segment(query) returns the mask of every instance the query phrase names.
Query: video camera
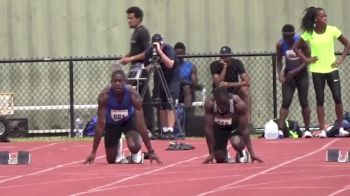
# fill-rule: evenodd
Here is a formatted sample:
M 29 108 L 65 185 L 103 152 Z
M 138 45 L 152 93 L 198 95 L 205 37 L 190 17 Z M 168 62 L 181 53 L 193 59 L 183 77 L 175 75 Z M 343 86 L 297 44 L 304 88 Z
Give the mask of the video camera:
M 157 45 L 154 43 L 158 42 L 161 46 L 162 45 L 164 44 L 163 37 L 159 34 L 154 34 L 152 37 L 152 43 L 153 53 L 153 57 L 159 57 L 157 53 Z
M 152 43 L 153 53 L 152 53 L 154 58 L 154 56 L 158 56 L 157 51 L 157 45 L 154 43 Z

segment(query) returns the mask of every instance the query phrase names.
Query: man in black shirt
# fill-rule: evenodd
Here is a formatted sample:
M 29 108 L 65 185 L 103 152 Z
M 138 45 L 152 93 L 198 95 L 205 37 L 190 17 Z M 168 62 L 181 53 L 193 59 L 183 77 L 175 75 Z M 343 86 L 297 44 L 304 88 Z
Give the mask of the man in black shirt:
M 240 60 L 233 58 L 229 56 L 222 56 L 220 59 L 215 61 L 210 64 L 210 66 L 213 82 L 213 89 L 221 86 L 227 88 L 229 93 L 238 95 L 246 104 L 248 108 L 249 114 L 249 120 L 250 118 L 250 107 L 251 105 L 249 87 L 250 83 L 248 75 L 245 69 L 243 64 Z M 223 46 L 220 50 L 220 55 L 227 55 L 232 54 L 231 49 L 227 46 Z
M 149 67 L 153 60 L 160 64 L 162 72 L 164 73 L 165 79 L 170 91 L 171 96 L 173 100 L 179 99 L 181 78 L 180 75 L 180 68 L 176 59 L 176 55 L 173 47 L 168 44 L 165 44 L 162 36 L 158 34 L 152 35 L 152 46 L 147 49 L 145 53 L 145 59 L 144 63 L 146 67 Z M 158 92 L 162 103 L 162 106 L 160 112 L 162 131 L 165 135 L 171 136 L 173 135 L 174 127 L 176 121 L 175 114 L 171 107 L 169 103 L 163 87 L 156 71 L 155 74 L 153 96 L 157 97 Z
M 150 37 L 149 31 L 142 25 L 143 13 L 141 9 L 137 7 L 131 7 L 126 11 L 127 13 L 127 17 L 129 28 L 134 29 L 130 42 L 130 52 L 120 60 L 120 63 L 124 65 L 131 63 L 133 64 L 139 62 L 139 63 L 143 63 L 145 52 L 145 50 L 149 47 Z
M 129 79 L 134 77 L 136 72 L 140 72 L 139 76 L 143 78 L 148 77 L 148 74 L 144 67 L 143 63 L 145 55 L 145 51 L 150 45 L 150 36 L 149 32 L 142 24 L 143 15 L 143 11 L 138 7 L 131 7 L 126 10 L 129 28 L 134 29 L 130 42 L 130 52 L 121 59 L 120 63 L 124 65 L 131 63 L 131 67 L 130 72 L 128 75 Z M 145 119 L 147 127 L 150 131 L 153 131 L 154 121 L 153 108 L 151 104 L 151 100 L 150 95 L 148 88 L 147 89 L 145 95 L 143 98 L 143 110 L 145 114 Z M 144 85 L 141 81 L 137 87 L 141 95 Z M 128 82 L 133 85 L 137 85 L 134 80 Z

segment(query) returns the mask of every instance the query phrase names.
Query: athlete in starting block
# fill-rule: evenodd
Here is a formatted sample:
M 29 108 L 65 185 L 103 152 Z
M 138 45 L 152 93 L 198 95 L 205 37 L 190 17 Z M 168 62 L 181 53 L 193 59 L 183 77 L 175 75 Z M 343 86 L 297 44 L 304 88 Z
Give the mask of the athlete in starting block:
M 203 163 L 212 163 L 215 158 L 217 163 L 249 162 L 259 161 L 257 162 L 264 162 L 254 153 L 250 137 L 250 131 L 247 127 L 248 123 L 248 115 L 247 107 L 244 101 L 236 95 L 232 95 L 223 87 L 214 88 L 213 96 L 209 96 L 205 102 L 205 120 L 206 124 L 205 127 L 206 139 L 209 151 L 209 156 L 205 159 Z M 232 146 L 237 152 L 235 161 L 231 160 L 227 148 L 228 139 L 230 141 Z M 244 150 L 247 147 L 248 152 Z
M 110 164 L 116 163 L 118 147 L 120 147 L 119 142 L 122 132 L 124 132 L 129 149 L 131 153 L 130 159 L 130 163 L 142 163 L 143 159 L 141 151 L 141 143 L 140 134 L 148 151 L 148 156 L 151 162 L 154 161 L 161 163 L 160 159 L 153 150 L 145 123 L 142 108 L 142 100 L 138 92 L 129 85 L 126 84 L 126 74 L 121 70 L 117 70 L 112 73 L 111 81 L 111 85 L 102 90 L 98 97 L 98 107 L 97 111 L 98 115 L 98 119 L 93 144 L 93 148 L 91 153 L 83 163 L 93 163 L 103 133 L 105 133 L 105 149 L 107 162 Z

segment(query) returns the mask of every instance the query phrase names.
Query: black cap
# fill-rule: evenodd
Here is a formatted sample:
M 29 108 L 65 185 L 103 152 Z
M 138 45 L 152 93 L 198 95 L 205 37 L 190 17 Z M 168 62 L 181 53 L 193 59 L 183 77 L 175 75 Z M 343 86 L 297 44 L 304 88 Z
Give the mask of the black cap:
M 231 48 L 227 46 L 223 46 L 220 50 L 220 54 L 231 54 Z
M 163 41 L 163 37 L 159 34 L 154 34 L 152 37 L 152 43 L 155 42 L 162 42 Z

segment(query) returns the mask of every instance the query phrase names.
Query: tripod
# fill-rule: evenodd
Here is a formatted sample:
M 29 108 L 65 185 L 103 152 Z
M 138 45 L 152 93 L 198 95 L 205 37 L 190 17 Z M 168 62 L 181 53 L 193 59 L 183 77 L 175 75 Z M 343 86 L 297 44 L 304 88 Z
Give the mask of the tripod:
M 160 60 L 158 56 L 154 55 L 153 56 L 151 62 L 151 67 L 146 80 L 142 90 L 141 97 L 143 98 L 145 95 L 152 73 L 155 74 L 157 74 L 160 81 L 160 83 L 165 93 L 167 100 L 167 101 L 175 115 L 175 123 L 179 130 L 179 136 L 184 138 L 185 134 L 182 127 L 176 114 L 175 104 L 170 92 L 170 90 L 168 86 L 163 72 L 160 65 L 159 60 Z M 160 89 L 161 88 L 156 89 L 159 91 Z M 158 84 L 158 88 L 159 86 L 159 82 Z

